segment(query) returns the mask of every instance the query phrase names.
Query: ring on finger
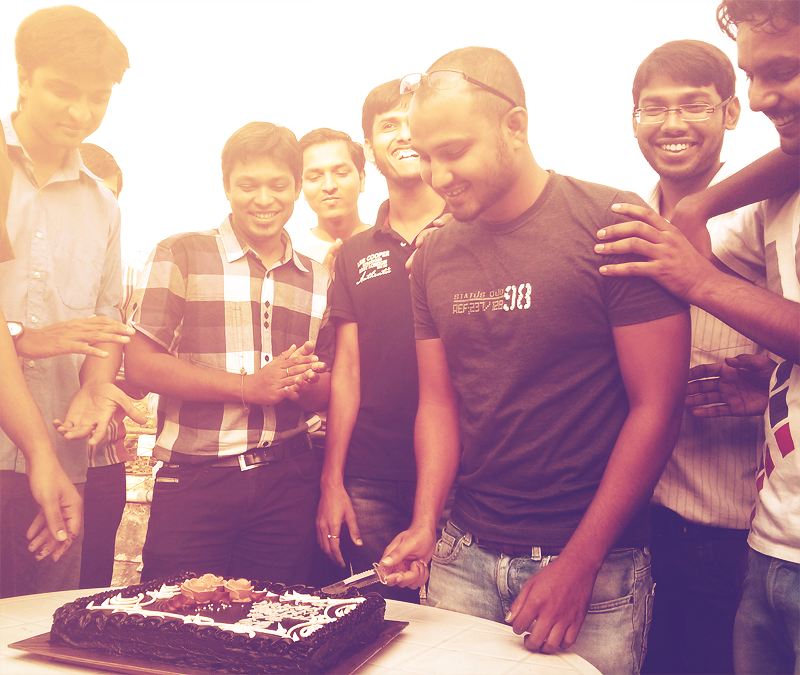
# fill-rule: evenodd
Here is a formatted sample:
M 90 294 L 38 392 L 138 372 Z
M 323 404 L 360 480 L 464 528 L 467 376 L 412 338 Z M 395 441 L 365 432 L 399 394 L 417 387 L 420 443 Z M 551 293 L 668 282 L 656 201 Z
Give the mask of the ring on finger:
M 339 537 L 339 535 L 327 534 L 327 538 L 330 539 L 338 539 Z

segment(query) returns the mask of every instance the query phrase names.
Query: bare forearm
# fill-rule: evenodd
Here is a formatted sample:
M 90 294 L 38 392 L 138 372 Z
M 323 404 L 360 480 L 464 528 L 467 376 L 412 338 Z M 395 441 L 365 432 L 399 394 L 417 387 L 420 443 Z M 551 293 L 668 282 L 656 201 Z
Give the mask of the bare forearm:
M 0 311 L 0 378 L 0 426 L 10 439 L 22 452 L 28 462 L 34 462 L 41 458 L 56 461 L 53 445 L 44 421 L 24 378 L 11 337 L 5 327 L 5 321 Z
M 242 375 L 203 368 L 183 361 L 167 353 L 139 354 L 134 348 L 126 352 L 126 377 L 136 387 L 162 395 L 186 401 L 229 402 L 242 402 Z
M 413 521 L 412 525 L 431 529 L 435 529 L 458 471 L 461 454 L 460 438 L 456 408 L 421 403 L 418 411 L 415 424 L 415 452 L 417 467 L 417 485 Z
M 742 279 L 718 271 L 705 283 L 694 289 L 687 301 L 703 309 L 773 353 L 794 363 L 800 363 L 800 305 Z
M 337 360 L 331 378 L 331 396 L 327 419 L 325 459 L 323 465 L 321 481 L 323 485 L 339 487 L 343 482 L 344 467 L 350 440 L 360 405 L 360 383 L 359 374 L 356 370 L 346 367 Z
M 779 196 L 796 189 L 800 181 L 800 167 L 796 156 L 788 155 L 778 148 L 753 162 L 736 173 L 705 190 L 686 197 L 681 203 L 706 219 L 741 208 L 747 205 Z
M 82 386 L 86 384 L 107 382 L 114 383 L 122 361 L 123 349 L 120 344 L 110 343 L 103 343 L 95 346 L 102 349 L 108 353 L 108 358 L 100 358 L 93 356 L 87 356 L 84 361 L 79 377 Z
M 621 431 L 597 492 L 590 506 L 568 544 L 571 553 L 584 557 L 598 569 L 640 507 L 648 501 L 674 447 L 680 426 L 681 414 L 677 405 L 669 417 L 665 417 L 662 409 L 656 406 L 642 407 L 631 411 Z

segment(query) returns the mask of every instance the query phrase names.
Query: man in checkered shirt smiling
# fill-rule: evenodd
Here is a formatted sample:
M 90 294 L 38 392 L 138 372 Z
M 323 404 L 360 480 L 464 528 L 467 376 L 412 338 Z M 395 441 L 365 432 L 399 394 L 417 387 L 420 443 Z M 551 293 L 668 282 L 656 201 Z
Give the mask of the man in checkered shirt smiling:
M 327 406 L 333 335 L 325 302 L 330 278 L 324 266 L 295 251 L 284 228 L 301 190 L 302 154 L 293 132 L 269 123 L 253 122 L 233 133 L 222 152 L 223 185 L 232 210 L 217 229 L 175 235 L 161 242 L 152 253 L 131 302 L 129 321 L 137 331 L 126 352 L 127 377 L 137 386 L 160 394 L 155 457 L 165 463 L 157 475 L 143 559 L 142 582 L 185 570 L 290 583 L 303 582 L 308 572 L 322 458 L 311 449 L 304 410 L 320 410 Z

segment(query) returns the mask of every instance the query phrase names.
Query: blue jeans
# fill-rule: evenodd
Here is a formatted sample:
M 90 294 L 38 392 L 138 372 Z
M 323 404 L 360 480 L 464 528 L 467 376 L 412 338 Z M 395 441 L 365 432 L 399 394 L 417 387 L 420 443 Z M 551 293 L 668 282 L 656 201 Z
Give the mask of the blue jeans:
M 343 535 L 340 540 L 345 560 L 352 565 L 354 573 L 372 569 L 372 563 L 380 561 L 385 549 L 395 536 L 409 527 L 412 518 L 416 483 L 411 481 L 393 481 L 344 476 L 344 485 L 353 506 L 362 540 L 362 546 L 355 546 L 348 535 Z M 417 590 L 405 588 L 376 585 L 369 588 L 370 591 L 379 592 L 385 597 L 392 599 L 418 603 L 419 595 Z
M 653 584 L 651 578 L 649 552 L 645 549 L 614 549 L 599 571 L 588 613 L 572 650 L 605 674 L 638 673 L 646 650 L 646 636 L 651 613 Z M 552 561 L 556 556 L 510 557 L 496 550 L 475 545 L 472 536 L 448 522 L 433 556 L 426 604 L 505 623 L 504 617 L 529 578 Z
M 747 574 L 744 581 L 743 596 L 736 617 L 734 628 L 734 672 L 743 674 L 766 673 L 791 673 L 800 674 L 800 574 L 800 565 L 764 555 L 750 548 Z

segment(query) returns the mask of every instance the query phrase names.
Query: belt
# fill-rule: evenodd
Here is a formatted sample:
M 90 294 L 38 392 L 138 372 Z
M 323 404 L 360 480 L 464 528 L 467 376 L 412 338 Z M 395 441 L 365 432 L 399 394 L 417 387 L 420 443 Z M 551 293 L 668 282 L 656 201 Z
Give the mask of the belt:
M 208 468 L 228 468 L 237 467 L 242 471 L 248 470 L 278 462 L 295 455 L 299 455 L 311 449 L 310 437 L 305 431 L 279 444 L 259 447 L 238 455 L 218 458 L 208 463 L 183 465 L 196 467 L 201 466 Z M 164 466 L 168 468 L 177 468 L 182 465 L 171 463 L 165 463 Z
M 473 542 L 477 545 L 486 548 L 498 550 L 502 553 L 514 557 L 536 557 L 533 550 L 538 549 L 538 553 L 542 556 L 557 556 L 563 552 L 563 547 L 544 547 L 531 544 L 520 544 L 494 541 L 479 537 L 473 536 Z

